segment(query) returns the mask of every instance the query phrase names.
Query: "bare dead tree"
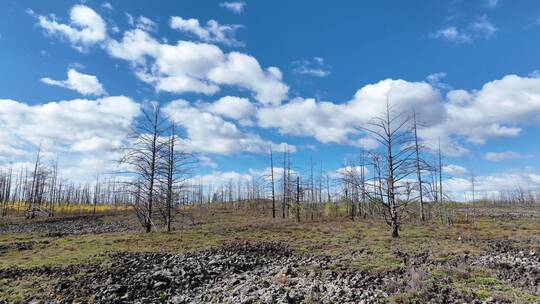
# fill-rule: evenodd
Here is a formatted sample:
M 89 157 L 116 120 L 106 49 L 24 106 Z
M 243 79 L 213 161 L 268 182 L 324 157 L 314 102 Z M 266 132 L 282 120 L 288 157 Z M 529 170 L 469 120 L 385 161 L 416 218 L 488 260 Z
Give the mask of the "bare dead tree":
M 313 159 L 311 155 L 310 157 L 310 185 L 309 183 L 310 191 L 310 211 L 311 221 L 315 220 L 314 219 L 315 200 L 314 195 L 314 177 L 313 168 L 314 164 L 313 163 Z
M 284 147 L 283 154 L 283 175 L 282 182 L 283 186 L 282 205 L 282 217 L 284 220 L 287 216 L 288 192 L 288 185 L 287 164 L 287 160 L 288 158 L 287 151 L 288 153 L 286 144 Z
M 35 218 L 37 212 L 42 212 L 41 207 L 43 200 L 43 195 L 45 191 L 47 172 L 46 168 L 42 165 L 41 148 L 41 144 L 36 153 L 36 158 L 34 164 L 34 168 L 32 174 L 32 181 L 26 198 L 28 205 L 26 215 L 26 219 L 31 219 Z
M 301 176 L 297 175 L 296 182 L 296 218 L 297 222 L 300 222 L 300 212 L 301 196 L 300 177 Z
M 270 167 L 271 173 L 270 171 L 271 177 L 271 185 L 272 205 L 272 217 L 275 218 L 276 218 L 276 210 L 275 191 L 274 173 L 273 156 L 272 147 L 270 147 Z
M 165 207 L 161 208 L 167 232 L 171 232 L 171 224 L 177 210 L 175 202 L 180 195 L 185 190 L 186 182 L 192 169 L 191 165 L 195 163 L 195 159 L 191 154 L 184 150 L 178 150 L 179 143 L 175 125 L 173 123 L 170 128 L 170 133 L 166 143 L 166 147 L 163 151 L 161 158 L 164 162 L 165 172 Z M 231 191 L 230 195 L 232 196 L 232 181 L 231 184 Z
M 438 145 L 438 164 L 439 182 L 439 186 L 438 191 L 439 189 L 439 198 L 441 203 L 445 202 L 444 201 L 443 193 L 442 174 L 442 170 L 443 166 L 442 161 L 442 154 L 440 140 L 439 138 Z
M 391 236 L 395 238 L 399 237 L 401 209 L 409 203 L 412 199 L 404 180 L 409 177 L 415 172 L 414 159 L 415 150 L 413 133 L 411 129 L 412 125 L 412 118 L 405 112 L 396 112 L 390 104 L 389 97 L 387 96 L 385 109 L 381 116 L 373 118 L 364 129 L 382 146 L 378 153 L 383 157 L 377 160 L 376 170 L 380 172 L 380 183 L 382 198 L 380 201 L 385 209 L 385 218 L 388 224 L 391 228 Z M 383 166 L 385 170 L 380 170 Z
M 416 169 L 418 184 L 418 192 L 420 208 L 421 222 L 425 222 L 424 200 L 423 193 L 422 173 L 421 168 L 420 151 L 420 147 L 418 139 L 418 134 L 417 132 L 418 126 L 416 118 L 416 111 L 413 111 L 413 128 L 414 132 L 415 152 L 415 161 Z
M 160 103 L 154 102 L 142 110 L 142 114 L 132 127 L 132 130 L 126 141 L 126 145 L 122 149 L 122 156 L 119 163 L 126 166 L 126 172 L 134 177 L 133 181 L 128 182 L 132 189 L 132 194 L 138 196 L 136 200 L 141 203 L 134 206 L 138 217 L 146 232 L 151 232 L 154 225 L 153 218 L 153 213 L 154 203 L 157 197 L 157 193 L 156 189 L 159 182 L 159 178 L 164 169 L 164 165 L 160 158 L 167 146 L 162 137 L 165 129 L 165 121 L 161 114 Z

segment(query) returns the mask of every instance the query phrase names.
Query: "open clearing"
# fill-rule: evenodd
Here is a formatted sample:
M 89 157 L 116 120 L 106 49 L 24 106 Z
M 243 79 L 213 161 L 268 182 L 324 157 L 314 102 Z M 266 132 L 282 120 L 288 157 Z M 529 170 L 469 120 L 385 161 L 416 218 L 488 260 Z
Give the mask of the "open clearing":
M 62 219 L 29 221 L 14 219 L 4 220 L 0 226 L 0 298 L 3 303 L 24 302 L 43 303 L 65 302 L 116 303 L 385 303 L 529 303 L 540 302 L 540 223 L 533 207 L 527 215 L 508 217 L 492 216 L 487 206 L 485 215 L 478 209 L 474 222 L 445 225 L 438 223 L 422 224 L 406 223 L 399 239 L 392 239 L 384 222 L 366 219 L 348 220 L 342 219 L 296 223 L 292 221 L 274 220 L 258 212 L 221 209 L 196 209 L 185 211 L 186 217 L 179 217 L 173 233 L 161 232 L 149 234 L 140 232 L 133 216 L 127 212 L 108 215 L 74 217 Z M 505 207 L 497 207 L 498 214 Z

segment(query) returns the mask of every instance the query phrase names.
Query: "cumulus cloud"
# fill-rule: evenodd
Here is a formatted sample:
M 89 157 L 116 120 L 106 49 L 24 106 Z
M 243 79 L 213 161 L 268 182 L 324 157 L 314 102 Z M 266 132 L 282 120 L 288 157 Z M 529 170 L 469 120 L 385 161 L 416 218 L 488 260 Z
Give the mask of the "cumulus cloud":
M 503 193 L 514 192 L 519 189 L 522 191 L 540 191 L 540 175 L 526 168 L 523 170 L 514 170 L 487 175 L 474 176 L 476 198 L 498 198 Z M 454 177 L 444 181 L 443 186 L 452 199 L 461 200 L 471 199 L 472 191 L 471 178 L 464 178 Z
M 517 136 L 521 131 L 521 126 L 537 122 L 540 114 L 540 78 L 509 75 L 500 79 L 489 82 L 478 90 L 450 90 L 442 97 L 440 90 L 428 82 L 410 82 L 403 80 L 384 80 L 374 84 L 367 85 L 358 90 L 351 100 L 341 103 L 300 98 L 295 98 L 287 103 L 277 106 L 269 106 L 258 109 L 256 116 L 258 126 L 265 128 L 273 128 L 282 134 L 298 136 L 310 136 L 322 143 L 358 144 L 360 141 L 372 147 L 376 147 L 361 130 L 374 117 L 379 116 L 383 113 L 387 96 L 396 113 L 416 110 L 418 120 L 423 125 L 418 134 L 430 149 L 437 149 L 440 142 L 444 154 L 456 156 L 462 155 L 468 151 L 461 139 L 473 144 L 483 144 L 490 138 Z
M 77 91 L 78 92 L 83 95 L 91 95 L 98 96 L 107 94 L 102 85 L 99 81 L 96 76 L 85 74 L 79 72 L 74 69 L 69 69 L 67 73 L 67 80 L 54 80 L 50 78 L 46 77 L 41 79 L 42 82 L 49 85 L 58 86 Z
M 461 91 L 448 93 L 449 102 L 446 107 L 448 118 L 443 126 L 449 131 L 466 137 L 469 142 L 480 144 L 484 143 L 488 138 L 494 137 L 515 136 L 520 134 L 521 128 L 517 125 L 536 122 L 540 109 L 540 79 L 513 75 L 509 75 L 500 79 L 486 83 L 480 90 L 472 92 Z
M 38 25 L 51 35 L 56 35 L 66 39 L 70 42 L 73 47 L 80 51 L 85 51 L 90 46 L 105 41 L 107 36 L 106 22 L 94 10 L 84 5 L 74 5 L 70 11 L 70 24 L 59 23 L 53 14 L 51 17 L 36 15 L 32 12 L 30 13 L 38 18 Z
M 485 16 L 478 16 L 474 21 L 470 22 L 467 26 L 460 28 L 454 25 L 448 25 L 444 26 L 436 32 L 430 34 L 430 38 L 445 40 L 449 42 L 460 44 L 465 43 L 469 43 L 479 39 L 488 40 L 494 37 L 499 29 Z
M 462 175 L 467 173 L 468 171 L 465 167 L 458 165 L 452 164 L 447 165 L 442 167 L 444 173 L 450 175 Z
M 467 33 L 460 30 L 458 30 L 456 26 L 445 26 L 433 33 L 429 36 L 436 39 L 441 39 L 452 42 L 459 43 L 467 43 L 472 41 L 473 40 L 471 36 Z
M 164 42 L 155 38 L 140 27 L 126 31 L 119 40 L 106 37 L 106 27 L 103 21 L 103 38 L 86 39 L 86 27 L 95 29 L 102 19 L 90 9 L 81 5 L 75 5 L 71 12 L 72 22 L 68 24 L 58 23 L 54 17 L 39 17 L 48 22 L 51 34 L 67 37 L 74 33 L 75 38 L 68 40 L 76 45 L 99 43 L 112 57 L 128 61 L 139 79 L 152 85 L 158 92 L 214 94 L 225 88 L 232 87 L 250 92 L 257 103 L 250 104 L 248 100 L 225 98 L 203 107 L 181 106 L 184 112 L 209 122 L 207 126 L 195 121 L 187 132 L 192 134 L 190 141 L 199 149 L 206 151 L 213 149 L 219 153 L 232 153 L 234 146 L 241 148 L 235 150 L 261 151 L 260 147 L 269 144 L 255 134 L 240 128 L 247 126 L 245 118 L 253 119 L 258 127 L 276 129 L 280 134 L 313 137 L 323 143 L 337 143 L 369 147 L 374 147 L 374 141 L 361 130 L 369 120 L 383 112 L 387 97 L 396 111 L 417 111 L 417 116 L 423 127 L 419 131 L 420 138 L 432 148 L 436 148 L 440 142 L 446 154 L 459 155 L 467 152 L 466 144 L 482 144 L 490 138 L 519 135 L 523 125 L 537 122 L 540 114 L 540 78 L 511 75 L 487 83 L 479 90 L 466 90 L 452 89 L 441 82 L 445 73 L 437 73 L 420 82 L 388 79 L 361 87 L 350 100 L 334 102 L 297 97 L 283 104 L 287 97 L 289 88 L 283 81 L 281 71 L 275 67 L 262 67 L 255 57 L 239 52 L 225 52 L 216 45 L 202 42 L 180 41 L 173 43 Z M 463 29 L 472 39 L 493 37 L 497 30 L 486 17 L 478 17 Z M 203 141 L 205 134 L 218 134 L 224 144 L 210 144 Z M 231 136 L 212 131 L 211 126 L 223 126 Z M 78 9 L 82 9 L 93 18 L 81 18 Z M 89 146 L 100 146 L 99 140 L 88 141 Z M 194 31 L 205 37 L 206 33 L 193 26 Z M 185 114 L 175 118 L 187 124 Z M 48 80 L 66 85 L 69 81 L 69 74 L 67 81 Z M 209 29 L 198 24 L 201 29 Z M 322 59 L 313 61 L 323 63 Z M 181 19 L 184 24 L 187 19 Z
M 367 177 L 369 173 L 369 168 L 365 166 L 362 168 L 362 166 L 344 166 L 346 167 L 341 167 L 329 173 L 329 176 L 333 178 L 345 178 L 349 175 L 352 175 L 356 176 L 359 180 L 362 170 L 363 169 L 367 181 Z
M 219 91 L 221 86 L 233 86 L 251 91 L 256 100 L 264 104 L 278 104 L 287 97 L 289 88 L 282 80 L 282 72 L 277 68 L 271 66 L 263 70 L 256 58 L 243 53 L 237 52 L 224 53 L 218 46 L 212 44 L 179 40 L 176 44 L 161 43 L 147 33 L 154 28 L 152 21 L 144 17 L 131 20 L 136 28 L 125 32 L 119 41 L 107 36 L 105 22 L 95 11 L 85 5 L 75 5 L 71 10 L 71 24 L 59 24 L 54 17 L 38 16 L 30 12 L 39 19 L 39 25 L 49 33 L 68 38 L 72 45 L 82 51 L 90 45 L 99 43 L 112 57 L 125 60 L 131 63 L 136 76 L 143 81 L 153 85 L 157 92 L 214 94 Z M 210 40 L 228 39 L 223 35 L 230 26 L 220 26 L 216 23 L 212 23 L 206 29 L 209 33 Z M 174 25 L 179 19 L 174 18 L 170 20 Z
M 120 157 L 114 149 L 120 146 L 130 131 L 131 122 L 139 115 L 139 105 L 128 97 L 120 96 L 113 96 L 94 100 L 80 99 L 52 102 L 39 105 L 31 105 L 13 100 L 0 100 L 0 157 L 0 162 L 32 162 L 37 148 L 41 146 L 43 156 L 48 160 L 60 158 L 60 169 L 62 176 L 77 181 L 91 180 L 98 174 L 110 171 L 114 168 L 114 161 Z
M 446 73 L 442 72 L 438 72 L 429 75 L 426 77 L 426 81 L 434 87 L 443 90 L 447 90 L 451 89 L 451 86 L 443 81 L 443 79 L 447 76 Z
M 235 35 L 237 30 L 243 26 L 239 25 L 221 25 L 215 20 L 209 20 L 205 26 L 201 25 L 198 19 L 193 18 L 185 19 L 174 15 L 170 20 L 170 28 L 183 32 L 191 33 L 204 42 L 221 43 L 230 46 L 244 46 L 244 43 L 236 40 Z
M 387 96 L 389 96 L 396 111 L 409 111 L 416 109 L 419 117 L 426 123 L 432 124 L 444 118 L 444 109 L 439 92 L 428 84 L 419 82 L 413 83 L 402 80 L 392 80 L 388 79 L 377 83 L 368 85 L 358 90 L 351 101 L 340 104 L 312 99 L 295 98 L 288 103 L 275 107 L 267 107 L 259 109 L 257 116 L 259 126 L 266 128 L 275 128 L 282 134 L 302 136 L 312 136 L 322 143 L 335 143 L 375 146 L 373 141 L 366 139 L 359 128 L 364 126 L 374 117 L 380 116 L 384 112 Z
M 220 3 L 220 7 L 226 8 L 227 9 L 237 14 L 239 14 L 243 12 L 245 8 L 246 4 L 245 2 L 241 1 L 236 1 L 234 2 L 224 2 Z
M 207 174 L 201 174 L 193 176 L 189 181 L 194 184 L 201 184 L 206 187 L 206 190 L 211 190 L 215 191 L 217 187 L 229 185 L 231 183 L 235 186 L 238 182 L 242 183 L 251 182 L 253 178 L 253 176 L 247 173 L 241 173 L 234 171 L 220 172 L 222 171 L 214 171 Z
M 497 162 L 501 161 L 518 159 L 523 157 L 525 156 L 520 153 L 512 151 L 507 151 L 503 152 L 488 152 L 484 154 L 484 158 L 489 161 Z
M 317 77 L 327 77 L 330 73 L 329 66 L 324 63 L 324 59 L 320 57 L 314 57 L 310 60 L 301 60 L 292 62 L 293 67 L 293 71 L 298 74 L 307 75 Z
M 215 162 L 209 157 L 205 155 L 199 155 L 197 156 L 198 164 L 204 167 L 215 168 L 219 167 L 217 166 L 219 165 Z
M 172 121 L 180 125 L 186 129 L 187 138 L 185 143 L 192 151 L 228 155 L 244 152 L 257 153 L 267 153 L 270 148 L 278 147 L 278 145 L 270 141 L 263 140 L 260 136 L 254 133 L 245 132 L 240 129 L 234 123 L 225 120 L 219 116 L 192 106 L 185 100 L 177 100 L 168 104 L 164 109 L 164 111 Z M 291 152 L 295 152 L 295 147 L 291 145 Z
M 248 118 L 255 113 L 255 107 L 247 98 L 243 98 L 232 96 L 225 96 L 211 104 L 207 107 L 210 112 L 216 114 L 229 118 L 237 120 L 243 120 Z
M 247 89 L 253 92 L 256 99 L 263 103 L 279 104 L 286 97 L 289 87 L 282 82 L 282 75 L 279 69 L 272 67 L 263 70 L 255 58 L 239 52 L 223 53 L 219 47 L 210 44 L 185 41 L 179 41 L 176 45 L 162 44 L 140 29 L 125 32 L 121 41 L 112 40 L 107 44 L 107 49 L 111 56 L 132 62 L 135 66 L 136 74 L 141 80 L 153 84 L 156 90 L 177 93 L 195 92 L 210 95 L 220 90 L 219 85 L 229 85 Z M 154 62 L 148 62 L 150 58 Z
M 148 32 L 152 32 L 157 30 L 157 25 L 155 22 L 148 18 L 144 16 L 140 16 L 136 18 L 131 15 L 132 14 L 126 13 L 126 16 L 130 25 L 134 27 L 142 30 Z
M 111 3 L 107 2 L 103 2 L 101 5 L 102 8 L 109 11 L 113 11 L 114 9 Z
M 349 120 L 344 119 L 344 107 L 330 102 L 319 102 L 313 99 L 296 98 L 287 103 L 276 107 L 266 107 L 259 109 L 257 113 L 258 125 L 264 128 L 276 128 L 282 134 L 300 136 L 311 136 L 323 143 L 339 142 L 340 143 L 345 142 L 348 134 L 355 132 L 354 127 Z

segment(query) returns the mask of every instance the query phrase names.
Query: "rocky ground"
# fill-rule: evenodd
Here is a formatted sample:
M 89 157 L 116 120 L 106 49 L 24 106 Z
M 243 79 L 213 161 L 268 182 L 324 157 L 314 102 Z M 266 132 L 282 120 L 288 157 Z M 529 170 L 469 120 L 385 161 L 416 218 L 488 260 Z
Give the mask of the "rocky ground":
M 150 253 L 114 253 L 107 264 L 74 265 L 58 268 L 47 267 L 29 270 L 11 269 L 0 271 L 0 279 L 37 275 L 59 279 L 46 297 L 49 302 L 67 303 L 92 301 L 96 303 L 386 303 L 391 294 L 415 287 L 421 293 L 422 303 L 481 303 L 479 298 L 448 288 L 450 281 L 424 282 L 418 277 L 422 267 L 432 262 L 424 255 L 413 257 L 396 252 L 405 262 L 404 267 L 396 270 L 375 274 L 359 271 L 353 272 L 333 263 L 329 256 L 301 255 L 294 254 L 284 243 L 264 242 L 250 243 L 234 243 L 199 252 L 182 255 Z M 40 303 L 40 299 L 28 298 L 27 302 Z
M 0 224 L 0 234 L 7 233 L 37 233 L 49 236 L 62 236 L 71 235 L 94 234 L 131 231 L 138 228 L 121 221 L 104 221 L 101 216 L 96 217 L 90 216 L 77 216 L 79 217 L 57 218 L 19 223 L 6 223 Z
M 520 206 L 489 205 L 472 206 L 468 205 L 468 206 L 462 205 L 464 206 L 457 206 L 457 210 L 461 212 L 463 215 L 467 215 L 470 217 L 478 217 L 499 218 L 503 218 L 507 220 L 511 219 L 528 218 L 540 218 L 540 209 L 535 205 L 530 206 L 526 205 Z
M 479 265 L 497 270 L 498 277 L 507 282 L 519 288 L 525 289 L 540 295 L 540 254 L 533 250 L 518 249 L 514 248 L 511 242 L 505 241 L 503 242 L 495 242 L 491 245 L 493 250 L 489 253 L 481 257 L 474 262 L 474 265 Z
M 278 224 L 268 221 L 230 219 L 231 214 L 224 213 L 224 218 L 189 227 L 174 233 L 133 233 L 139 228 L 128 223 L 134 222 L 123 215 L 95 217 L 77 217 L 54 220 L 20 221 L 0 224 L 0 262 L 6 261 L 0 269 L 0 303 L 285 303 L 540 303 L 540 241 L 536 236 L 540 231 L 533 220 L 506 221 L 486 220 L 476 225 L 436 226 L 410 225 L 400 240 L 392 240 L 385 233 L 385 226 L 371 228 L 379 222 Z M 280 240 L 279 242 L 259 241 L 263 239 Z

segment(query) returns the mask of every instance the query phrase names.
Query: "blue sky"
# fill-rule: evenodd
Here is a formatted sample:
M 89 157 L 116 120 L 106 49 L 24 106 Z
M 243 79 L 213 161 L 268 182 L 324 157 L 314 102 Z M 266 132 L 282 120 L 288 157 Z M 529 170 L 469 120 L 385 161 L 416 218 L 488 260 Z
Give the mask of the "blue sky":
M 536 1 L 484 0 L 462 1 L 349 1 L 336 5 L 326 1 L 161 1 L 52 1 L 9 1 L 2 1 L 0 13 L 0 69 L 3 73 L 0 89 L 0 162 L 29 163 L 37 146 L 42 142 L 48 158 L 61 158 L 66 177 L 85 180 L 112 169 L 113 149 L 120 144 L 130 122 L 137 118 L 139 104 L 154 100 L 159 101 L 175 121 L 186 129 L 187 143 L 202 159 L 197 173 L 215 183 L 228 177 L 243 178 L 250 172 L 263 172 L 268 165 L 266 150 L 272 144 L 277 151 L 284 142 L 293 148 L 293 162 L 301 170 L 307 168 L 311 156 L 329 171 L 335 171 L 356 154 L 362 142 L 368 149 L 372 143 L 359 130 L 370 116 L 376 115 L 384 92 L 393 91 L 393 101 L 404 109 L 418 108 L 427 128 L 421 135 L 427 146 L 433 147 L 441 140 L 445 154 L 447 185 L 456 193 L 466 191 L 468 175 L 472 172 L 480 179 L 480 188 L 487 192 L 509 184 L 540 188 L 538 170 L 538 118 L 540 114 L 540 61 L 540 4 Z

